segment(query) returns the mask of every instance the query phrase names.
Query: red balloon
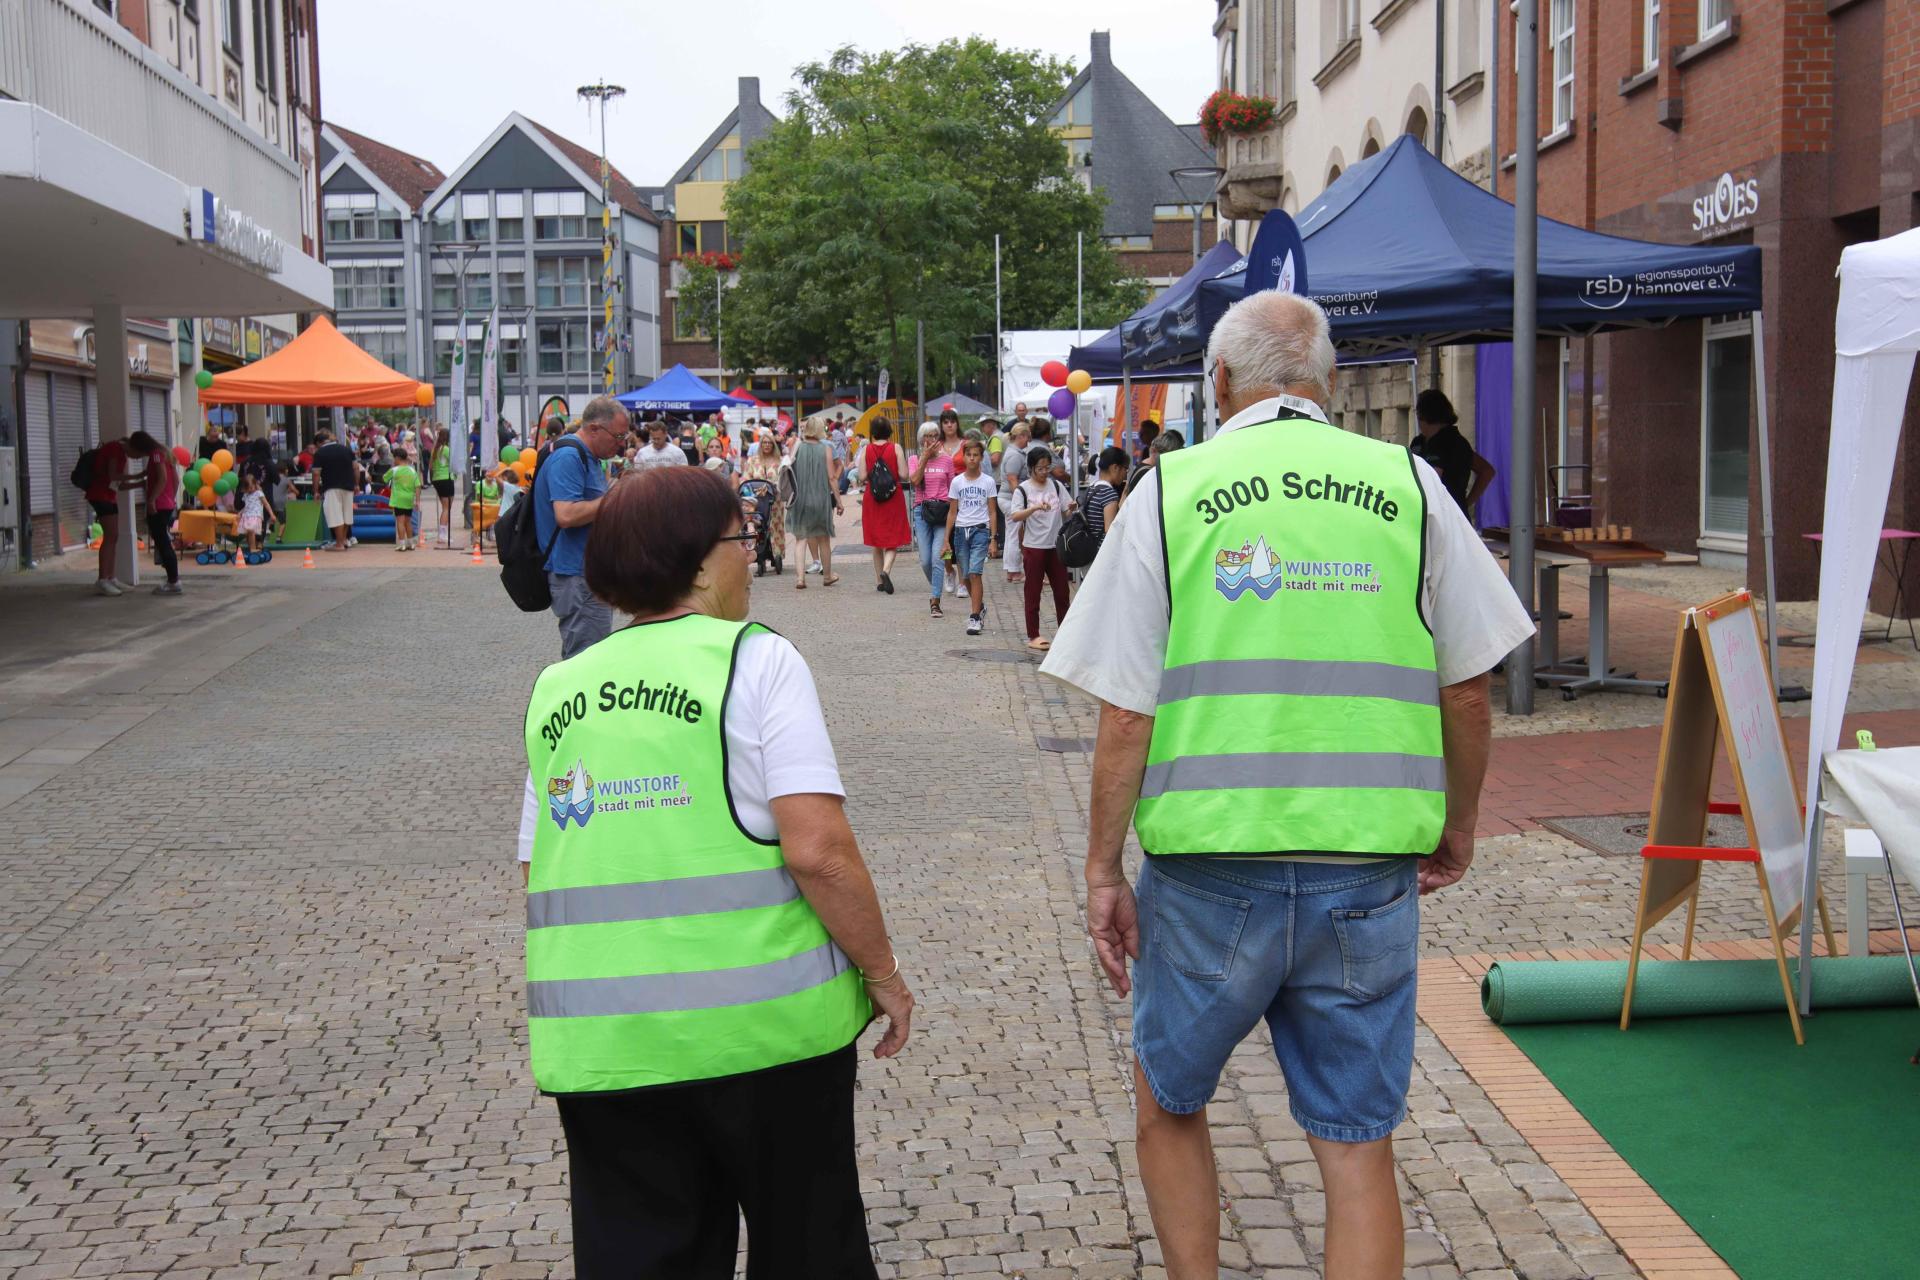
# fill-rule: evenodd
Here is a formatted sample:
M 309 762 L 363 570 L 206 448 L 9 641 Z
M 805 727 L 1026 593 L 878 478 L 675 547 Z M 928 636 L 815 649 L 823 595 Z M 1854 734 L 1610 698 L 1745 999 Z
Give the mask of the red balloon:
M 1046 362 L 1042 367 L 1040 372 L 1042 380 L 1047 386 L 1060 387 L 1064 386 L 1069 373 L 1068 366 L 1063 362 L 1056 360 Z
M 180 445 L 175 445 L 172 450 L 172 454 L 176 462 L 183 467 L 193 460 L 193 455 L 188 449 Z

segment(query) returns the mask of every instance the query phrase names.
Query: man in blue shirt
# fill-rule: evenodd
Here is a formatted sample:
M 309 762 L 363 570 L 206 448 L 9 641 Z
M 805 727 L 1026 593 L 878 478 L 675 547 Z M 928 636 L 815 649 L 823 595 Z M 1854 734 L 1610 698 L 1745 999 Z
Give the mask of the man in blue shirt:
M 592 595 L 583 576 L 583 558 L 588 535 L 608 484 L 599 462 L 619 451 L 630 426 L 628 414 L 612 397 L 592 399 L 578 419 L 575 431 L 554 444 L 537 471 L 534 491 L 536 534 L 542 546 L 551 545 L 545 566 L 552 598 L 552 610 L 559 621 L 563 658 L 570 658 L 610 633 L 613 618 L 609 606 Z

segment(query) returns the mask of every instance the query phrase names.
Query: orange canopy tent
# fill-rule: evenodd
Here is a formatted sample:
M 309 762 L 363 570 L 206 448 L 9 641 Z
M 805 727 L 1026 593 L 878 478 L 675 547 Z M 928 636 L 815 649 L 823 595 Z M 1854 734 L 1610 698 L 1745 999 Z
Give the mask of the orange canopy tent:
M 433 404 L 433 387 L 391 369 L 343 336 L 324 315 L 278 352 L 238 370 L 215 375 L 198 396 L 203 404 L 264 404 L 391 408 L 427 407 Z

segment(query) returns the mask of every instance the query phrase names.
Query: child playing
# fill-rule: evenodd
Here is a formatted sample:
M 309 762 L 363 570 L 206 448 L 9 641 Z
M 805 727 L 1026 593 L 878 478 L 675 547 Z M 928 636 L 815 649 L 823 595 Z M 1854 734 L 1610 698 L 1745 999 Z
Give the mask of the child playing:
M 245 537 L 247 545 L 246 552 L 249 557 L 258 555 L 261 535 L 270 520 L 277 532 L 281 522 L 266 499 L 257 474 L 249 471 L 242 478 L 243 487 L 240 493 L 237 532 Z
M 422 482 L 420 474 L 410 463 L 408 449 L 396 446 L 392 450 L 393 464 L 386 474 L 385 479 L 390 488 L 390 505 L 395 522 L 396 551 L 415 550 L 412 516 Z
M 952 480 L 949 488 L 948 543 L 956 564 L 956 571 L 966 579 L 971 607 L 965 634 L 981 635 L 984 608 L 982 576 L 992 547 L 990 510 L 995 501 L 998 488 L 997 482 L 981 470 L 986 446 L 979 439 L 968 439 L 962 449 L 964 472 Z

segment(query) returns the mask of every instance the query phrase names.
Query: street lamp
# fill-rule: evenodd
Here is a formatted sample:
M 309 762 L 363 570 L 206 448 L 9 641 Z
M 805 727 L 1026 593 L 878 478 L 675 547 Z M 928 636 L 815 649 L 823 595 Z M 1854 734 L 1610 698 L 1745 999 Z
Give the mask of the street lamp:
M 459 380 L 458 394 L 449 396 L 449 409 L 457 399 L 461 405 L 461 417 L 466 417 L 465 395 L 466 383 L 464 319 L 466 294 L 465 283 L 470 261 L 475 252 L 485 247 L 480 242 L 464 241 L 448 241 L 429 245 L 429 259 L 435 253 L 459 253 L 459 266 L 456 281 L 456 357 L 450 370 L 450 380 Z M 433 318 L 437 311 L 432 302 L 432 274 L 430 269 L 428 297 L 428 344 L 431 351 Z M 445 523 L 446 533 L 439 549 L 456 550 L 451 543 L 451 521 L 449 516 Z M 461 421 L 453 423 L 457 438 L 464 442 L 467 437 L 467 424 Z M 473 466 L 462 467 L 462 473 L 467 475 L 470 491 L 477 483 Z
M 1201 252 L 1200 220 L 1207 196 L 1214 193 L 1216 181 L 1225 173 L 1223 169 L 1215 165 L 1199 166 L 1180 166 L 1169 171 L 1182 195 L 1186 196 L 1189 190 L 1186 181 L 1204 179 L 1206 184 L 1198 201 L 1189 198 L 1188 202 L 1193 208 L 1193 227 L 1192 250 L 1193 263 L 1198 264 Z

